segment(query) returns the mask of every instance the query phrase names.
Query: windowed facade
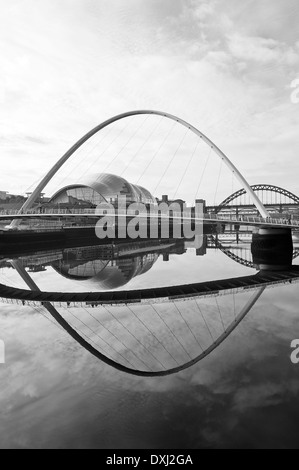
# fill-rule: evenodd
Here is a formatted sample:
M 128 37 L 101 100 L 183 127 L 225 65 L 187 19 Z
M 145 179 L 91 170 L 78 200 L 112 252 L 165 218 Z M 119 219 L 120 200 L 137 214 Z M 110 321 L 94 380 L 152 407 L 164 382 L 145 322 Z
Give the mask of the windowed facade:
M 94 208 L 98 206 L 102 202 L 106 200 L 98 192 L 93 189 L 89 187 L 81 186 L 65 188 L 58 193 L 51 199 L 51 203 L 58 206 L 65 205 L 69 207 L 73 207 L 73 206 L 85 208 Z
M 120 196 L 125 196 L 127 204 L 135 203 L 141 203 L 149 205 L 156 205 L 156 200 L 148 190 L 140 186 L 132 184 L 123 178 L 115 175 L 102 173 L 88 178 L 80 184 L 65 187 L 55 194 L 50 201 L 51 205 L 82 208 L 94 208 L 103 202 L 107 202 L 117 206 L 117 201 Z

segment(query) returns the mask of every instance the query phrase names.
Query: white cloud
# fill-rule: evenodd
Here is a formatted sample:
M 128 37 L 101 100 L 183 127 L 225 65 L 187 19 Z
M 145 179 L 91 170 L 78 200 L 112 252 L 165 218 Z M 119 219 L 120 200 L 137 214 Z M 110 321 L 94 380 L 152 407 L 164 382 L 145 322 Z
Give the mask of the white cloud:
M 122 2 L 68 1 L 56 1 L 17 0 L 10 2 L 1 2 L 0 56 L 0 134 L 2 138 L 2 156 L 0 160 L 0 187 L 7 190 L 24 191 L 40 176 L 82 135 L 104 119 L 129 109 L 146 108 L 162 109 L 178 115 L 198 126 L 224 148 L 230 149 L 232 145 L 245 146 L 244 154 L 252 144 L 252 163 L 260 164 L 261 158 L 254 155 L 256 142 L 275 142 L 278 132 L 281 137 L 289 135 L 294 145 L 297 136 L 289 132 L 298 126 L 299 114 L 290 105 L 288 86 L 298 72 L 298 49 L 289 34 L 286 41 L 280 31 L 271 37 L 262 32 L 264 9 L 256 2 L 251 2 L 251 9 L 241 7 L 233 0 L 226 2 L 185 2 L 178 0 L 164 3 L 148 0 L 141 3 L 135 0 L 127 1 L 125 8 Z M 263 156 L 266 169 L 277 148 L 273 144 Z M 271 17 L 284 19 L 280 6 L 274 5 Z M 236 164 L 243 167 L 242 157 L 237 155 Z
M 246 36 L 234 33 L 228 37 L 228 44 L 229 50 L 232 56 L 242 60 L 258 62 L 263 64 L 272 63 L 280 63 L 280 66 L 287 65 L 293 66 L 299 64 L 299 56 L 294 49 L 276 40 L 269 38 Z

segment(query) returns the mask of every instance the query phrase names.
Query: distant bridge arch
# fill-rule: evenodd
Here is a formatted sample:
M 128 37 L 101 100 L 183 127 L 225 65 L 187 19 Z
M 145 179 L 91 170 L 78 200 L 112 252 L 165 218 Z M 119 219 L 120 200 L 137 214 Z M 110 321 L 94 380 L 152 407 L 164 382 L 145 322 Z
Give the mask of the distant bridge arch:
M 213 142 L 194 126 L 180 118 L 171 114 L 165 112 L 150 110 L 136 110 L 120 114 L 109 119 L 97 126 L 85 135 L 65 153 L 41 181 L 20 210 L 19 213 L 25 213 L 25 211 L 31 208 L 40 194 L 55 175 L 68 160 L 83 144 L 100 131 L 111 124 L 122 119 L 132 116 L 141 115 L 155 115 L 164 117 L 177 122 L 188 129 L 195 134 L 210 147 L 213 151 L 225 164 L 235 176 L 245 189 L 249 195 L 253 204 L 256 206 L 262 217 L 266 218 L 270 215 L 265 207 L 244 177 L 230 160 Z M 17 226 L 21 221 L 15 220 L 11 223 L 11 227 Z
M 237 263 L 243 266 L 250 268 L 257 269 L 256 265 L 253 261 L 251 255 L 251 259 L 247 259 L 235 253 L 233 249 L 231 247 L 230 249 L 224 246 L 217 238 L 212 235 L 211 234 L 209 238 L 211 242 L 211 243 L 223 253 L 231 259 Z M 299 257 L 299 248 L 295 248 L 294 250 L 293 248 L 293 254 L 292 259 L 294 260 Z M 238 245 L 236 245 L 237 249 Z
M 299 204 L 299 197 L 293 193 L 283 188 L 274 185 L 264 184 L 258 184 L 256 185 L 252 185 L 251 188 L 254 193 L 256 193 L 260 191 L 264 191 L 279 194 L 283 196 L 288 198 L 295 203 Z M 246 189 L 242 188 L 229 196 L 219 205 L 216 212 L 220 211 L 231 203 L 247 193 Z

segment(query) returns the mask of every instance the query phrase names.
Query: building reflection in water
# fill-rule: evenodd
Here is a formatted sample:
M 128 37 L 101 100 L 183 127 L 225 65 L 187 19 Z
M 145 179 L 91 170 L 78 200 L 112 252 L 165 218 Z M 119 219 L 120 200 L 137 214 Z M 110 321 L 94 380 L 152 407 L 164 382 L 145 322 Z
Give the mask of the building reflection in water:
M 113 246 L 107 249 L 103 255 L 103 251 L 97 247 L 89 247 L 64 250 L 62 259 L 52 263 L 52 267 L 60 274 L 66 278 L 78 281 L 91 280 L 96 283 L 97 288 L 105 290 L 108 289 L 115 289 L 124 286 L 135 277 L 144 274 L 150 270 L 159 257 L 159 253 L 152 252 L 137 256 L 132 252 L 133 256 L 124 254 L 120 255 L 120 249 Z
M 226 339 L 258 301 L 267 285 L 260 284 L 254 290 L 242 289 L 227 289 L 222 296 L 219 291 L 203 296 L 197 295 L 185 297 L 143 299 L 139 302 L 131 303 L 126 290 L 121 291 L 124 299 L 117 305 L 113 305 L 108 302 L 93 303 L 89 302 L 75 304 L 43 302 L 42 306 L 53 319 L 84 348 L 100 360 L 118 369 L 131 374 L 147 376 L 165 375 L 178 372 L 200 361 L 214 351 Z M 152 268 L 161 255 L 166 262 L 172 255 L 185 253 L 187 244 L 182 240 L 170 240 L 161 242 L 156 240 L 69 248 L 24 255 L 12 260 L 3 259 L 2 266 L 13 266 L 31 290 L 38 293 L 39 288 L 31 276 L 32 272 L 44 271 L 50 265 L 61 275 L 75 281 L 93 280 L 99 290 L 117 289 L 124 286 L 135 277 L 143 275 Z M 229 252 L 236 262 L 241 262 L 241 256 L 233 253 L 230 246 L 223 247 L 218 239 L 213 241 L 207 235 L 204 248 L 197 255 L 204 255 L 208 247 Z M 283 275 L 282 282 L 288 282 L 288 275 Z M 292 273 L 292 283 L 297 276 Z M 246 252 L 251 252 L 249 243 Z M 245 264 L 253 261 L 245 259 Z

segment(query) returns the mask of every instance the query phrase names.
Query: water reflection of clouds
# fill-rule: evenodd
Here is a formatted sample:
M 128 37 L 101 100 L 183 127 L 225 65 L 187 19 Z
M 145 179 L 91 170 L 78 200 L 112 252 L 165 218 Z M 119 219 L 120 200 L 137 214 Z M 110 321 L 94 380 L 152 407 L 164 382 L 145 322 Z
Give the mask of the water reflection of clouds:
M 68 444 L 68 431 L 75 428 L 71 440 L 74 445 L 120 445 L 128 446 L 134 439 L 142 445 L 158 445 L 158 428 L 168 432 L 168 442 L 193 442 L 195 446 L 236 446 L 244 444 L 256 446 L 256 436 L 270 436 L 273 443 L 285 442 L 282 438 L 284 428 L 292 428 L 293 416 L 287 415 L 280 420 L 282 406 L 292 409 L 299 387 L 295 368 L 291 363 L 288 336 L 296 332 L 297 312 L 293 305 L 297 293 L 292 285 L 268 290 L 240 325 L 223 344 L 201 363 L 179 374 L 161 379 L 133 377 L 122 374 L 99 362 L 77 345 L 64 333 L 30 309 L 3 306 L 1 318 L 2 329 L 8 342 L 7 364 L 0 368 L 2 388 L 1 396 L 2 426 L 7 430 L 1 432 L 3 444 L 29 447 L 40 446 L 64 446 Z M 147 424 L 140 438 L 138 421 L 146 409 Z M 120 407 L 120 416 L 116 423 L 115 406 Z M 180 417 L 174 428 L 169 430 L 169 423 Z M 281 299 L 282 308 L 276 306 L 277 299 Z M 292 304 L 284 303 L 291 296 Z M 183 432 L 185 437 L 180 440 L 179 435 Z M 125 429 L 128 437 L 122 437 Z M 40 340 L 37 345 L 37 334 Z M 84 440 L 82 428 L 86 436 Z
M 188 249 L 186 253 L 182 255 L 176 255 L 170 256 L 169 262 L 164 262 L 161 255 L 148 271 L 139 276 L 132 278 L 125 286 L 126 290 L 137 289 L 146 287 L 167 286 L 171 284 L 185 284 L 210 280 L 212 279 L 217 271 L 217 278 L 226 278 L 247 275 L 255 272 L 254 270 L 238 264 L 219 251 L 209 250 L 205 256 L 196 256 L 195 250 Z M 51 267 L 47 265 L 47 270 L 42 272 L 30 273 L 31 277 L 38 285 L 41 290 L 50 290 L 55 291 L 56 289 L 64 291 L 79 292 L 86 290 L 92 291 L 97 290 L 96 282 L 89 279 L 77 282 L 73 279 L 67 279 L 59 274 Z M 11 269 L 4 268 L 0 274 L 0 279 L 3 284 L 11 285 L 26 288 L 26 285 L 17 273 Z M 123 285 L 115 290 L 124 290 Z M 9 278 L 9 282 L 5 281 Z

